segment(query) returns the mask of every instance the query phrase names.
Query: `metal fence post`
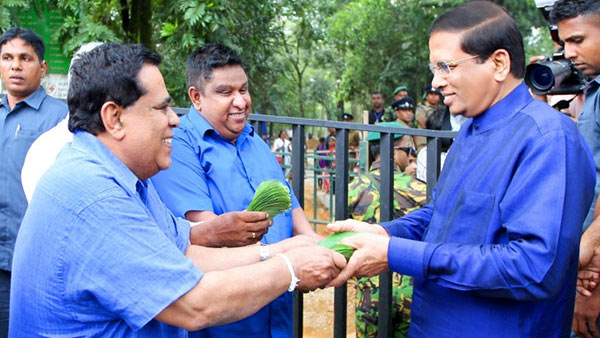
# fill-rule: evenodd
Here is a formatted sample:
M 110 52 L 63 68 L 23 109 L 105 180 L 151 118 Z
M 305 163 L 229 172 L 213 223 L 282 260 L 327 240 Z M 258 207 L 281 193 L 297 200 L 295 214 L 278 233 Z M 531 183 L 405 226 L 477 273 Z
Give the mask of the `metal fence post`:
M 347 204 L 348 194 L 348 129 L 336 129 L 336 144 L 335 195 L 335 220 L 343 220 L 348 218 Z M 342 286 L 335 288 L 334 295 L 334 338 L 346 338 L 347 312 L 347 283 Z
M 292 187 L 301 206 L 304 207 L 304 160 L 305 148 L 304 125 L 293 125 L 292 156 Z M 299 338 L 303 336 L 303 294 L 298 291 L 294 291 L 293 327 L 294 337 Z
M 387 133 L 381 133 L 380 144 L 380 161 L 381 165 L 380 190 L 380 221 L 382 222 L 391 220 L 393 216 L 393 201 L 394 169 L 395 165 L 394 160 L 394 152 L 393 148 L 394 142 L 394 135 Z M 384 272 L 379 275 L 378 334 L 379 338 L 393 337 L 392 316 L 392 272 Z

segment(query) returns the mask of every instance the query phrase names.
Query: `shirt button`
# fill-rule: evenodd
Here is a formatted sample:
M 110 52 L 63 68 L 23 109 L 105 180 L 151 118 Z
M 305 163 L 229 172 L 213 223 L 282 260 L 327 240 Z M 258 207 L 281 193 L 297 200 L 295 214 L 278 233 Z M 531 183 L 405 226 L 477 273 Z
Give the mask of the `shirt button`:
M 479 124 L 474 124 L 473 126 L 475 130 L 478 130 L 479 128 Z

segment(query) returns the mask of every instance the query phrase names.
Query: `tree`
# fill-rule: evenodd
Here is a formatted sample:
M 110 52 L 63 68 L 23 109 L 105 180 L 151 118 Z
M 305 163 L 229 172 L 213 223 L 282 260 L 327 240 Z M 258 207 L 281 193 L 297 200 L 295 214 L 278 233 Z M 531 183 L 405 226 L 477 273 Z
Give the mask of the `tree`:
M 29 8 L 29 0 L 3 0 L 0 4 L 0 31 L 4 31 L 12 26 L 16 25 L 16 18 L 18 10 L 25 10 Z
M 390 102 L 391 91 L 398 85 L 408 85 L 411 97 L 419 97 L 423 86 L 431 80 L 428 68 L 427 30 L 435 18 L 442 12 L 463 2 L 462 0 L 283 0 L 249 1 L 231 0 L 47 0 L 3 0 L 0 4 L 0 31 L 18 23 L 18 12 L 42 4 L 60 12 L 65 20 L 53 37 L 62 47 L 65 55 L 71 55 L 76 48 L 88 41 L 116 41 L 142 43 L 163 56 L 162 72 L 168 89 L 178 107 L 188 105 L 185 83 L 184 64 L 186 56 L 199 45 L 210 42 L 224 43 L 236 49 L 243 58 L 249 78 L 254 108 L 264 113 L 293 116 L 334 119 L 341 110 L 349 106 L 353 113 L 368 106 L 369 93 L 374 90 L 382 91 Z M 553 49 L 545 29 L 546 25 L 532 1 L 512 0 L 496 0 L 514 14 L 525 38 L 528 55 L 547 54 Z

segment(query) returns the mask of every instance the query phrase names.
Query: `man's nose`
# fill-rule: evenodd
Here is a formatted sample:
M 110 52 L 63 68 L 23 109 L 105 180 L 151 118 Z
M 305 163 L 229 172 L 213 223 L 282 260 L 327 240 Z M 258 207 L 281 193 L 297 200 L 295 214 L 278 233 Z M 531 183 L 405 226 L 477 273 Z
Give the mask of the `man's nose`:
M 567 59 L 573 59 L 577 57 L 577 53 L 575 49 L 570 44 L 566 43 L 564 47 L 564 52 L 566 60 Z
M 247 102 L 243 94 L 241 93 L 237 92 L 234 97 L 233 103 L 234 105 L 235 106 L 242 109 L 245 109 L 247 105 Z
M 22 69 L 22 64 L 19 58 L 13 58 L 11 61 L 10 65 L 10 69 L 13 70 L 18 70 Z

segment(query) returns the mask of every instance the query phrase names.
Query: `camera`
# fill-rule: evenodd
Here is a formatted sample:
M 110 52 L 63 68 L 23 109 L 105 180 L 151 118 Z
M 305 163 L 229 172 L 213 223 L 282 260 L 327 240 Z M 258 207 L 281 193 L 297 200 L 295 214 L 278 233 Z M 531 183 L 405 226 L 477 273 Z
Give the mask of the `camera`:
M 556 25 L 551 24 L 549 28 L 552 39 L 555 43 L 561 47 L 545 60 L 531 64 L 526 67 L 525 78 L 526 85 L 531 89 L 533 93 L 541 95 L 578 94 L 584 91 L 586 84 L 583 74 L 577 70 L 572 61 L 565 58 L 563 43 L 558 36 L 558 30 Z M 535 0 L 536 4 L 542 13 L 545 19 L 549 22 L 549 15 L 555 0 Z
M 533 93 L 542 95 L 574 94 L 582 93 L 585 88 L 585 81 L 583 76 L 576 68 L 571 60 L 564 59 L 564 51 L 561 47 L 545 60 L 531 64 L 526 67 L 525 78 L 526 85 L 531 89 Z

